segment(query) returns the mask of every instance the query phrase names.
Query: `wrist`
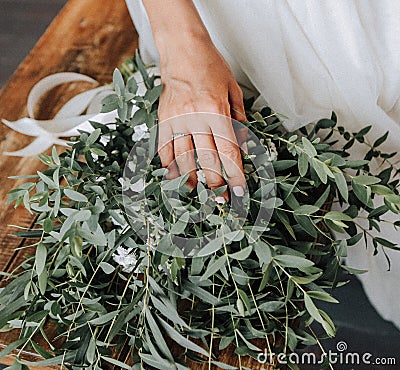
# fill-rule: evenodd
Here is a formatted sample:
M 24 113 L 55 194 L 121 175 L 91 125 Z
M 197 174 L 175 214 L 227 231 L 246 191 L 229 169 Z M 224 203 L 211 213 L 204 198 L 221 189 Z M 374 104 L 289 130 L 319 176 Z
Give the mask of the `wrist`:
M 190 25 L 187 27 L 183 27 L 178 30 L 177 29 L 159 30 L 153 33 L 155 43 L 160 55 L 160 59 L 164 59 L 172 55 L 178 54 L 181 52 L 186 52 L 195 50 L 196 48 L 200 49 L 205 46 L 208 47 L 213 44 L 207 31 L 203 25 L 197 25 Z

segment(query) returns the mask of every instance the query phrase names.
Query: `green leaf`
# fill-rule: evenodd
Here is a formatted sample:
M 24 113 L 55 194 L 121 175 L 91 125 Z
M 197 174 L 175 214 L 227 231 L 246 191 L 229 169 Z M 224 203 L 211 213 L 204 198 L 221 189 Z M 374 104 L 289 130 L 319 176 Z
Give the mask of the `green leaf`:
M 399 248 L 398 244 L 391 242 L 383 238 L 379 237 L 374 237 L 373 239 L 380 244 L 385 247 L 395 250 L 400 250 L 400 246 Z
M 152 367 L 160 370 L 164 370 L 170 366 L 166 367 L 166 364 L 162 362 L 160 363 L 160 359 L 152 355 L 147 354 L 140 352 L 142 353 L 139 353 L 140 358 L 146 363 Z
M 192 282 L 187 281 L 183 283 L 183 288 L 190 292 L 192 294 L 197 297 L 201 300 L 211 305 L 216 305 L 219 303 L 219 299 L 204 289 L 199 286 L 192 283 Z
M 126 89 L 129 93 L 133 94 L 137 94 L 136 93 L 138 89 L 138 85 L 134 76 L 133 74 L 127 81 L 126 85 Z
M 312 158 L 312 164 L 314 169 L 322 183 L 326 184 L 327 182 L 327 178 L 328 176 L 332 178 L 334 178 L 334 176 L 332 172 L 326 164 L 317 158 Z
M 241 299 L 239 298 L 237 298 L 236 305 L 238 311 L 241 316 L 244 317 L 245 315 L 245 310 L 244 305 Z
M 98 128 L 91 132 L 89 136 L 86 140 L 86 144 L 87 146 L 91 146 L 93 144 L 97 141 L 101 134 L 101 130 L 102 129 Z
M 309 267 L 314 265 L 314 262 L 311 261 L 301 257 L 290 255 L 278 255 L 274 257 L 275 261 L 279 262 L 280 265 L 284 267 L 293 267 L 298 268 L 300 269 Z
M 279 219 L 283 224 L 286 229 L 292 237 L 292 238 L 296 240 L 296 236 L 293 229 L 291 225 L 288 217 L 284 212 L 277 210 L 275 210 L 275 214 L 277 215 Z
M 219 237 L 212 240 L 201 249 L 199 251 L 196 255 L 196 257 L 202 257 L 207 256 L 216 252 L 222 248 L 223 246 L 223 237 Z
M 368 204 L 368 203 L 370 199 L 366 186 L 363 185 L 356 182 L 355 183 L 353 179 L 352 181 L 352 186 L 354 193 L 358 199 L 363 203 L 361 204 Z
M 106 262 L 102 261 L 101 263 L 100 261 L 99 267 L 103 270 L 105 274 L 110 274 L 114 272 L 115 270 L 114 266 Z
M 315 299 L 322 300 L 328 302 L 335 303 L 339 303 L 337 300 L 327 293 L 322 291 L 307 291 L 308 296 L 312 298 L 317 298 Z
M 96 354 L 96 339 L 93 337 L 90 338 L 89 344 L 86 351 L 86 358 L 89 364 L 93 364 L 95 360 Z
M 341 212 L 333 211 L 329 211 L 331 212 L 327 212 L 324 216 L 325 219 L 328 219 L 334 221 L 344 221 L 353 222 L 353 218 Z
M 302 152 L 301 152 L 299 156 L 298 163 L 298 167 L 300 176 L 304 177 L 306 174 L 308 170 L 308 158 L 306 153 Z
M 385 142 L 388 136 L 389 132 L 388 130 L 386 133 L 379 138 L 374 142 L 373 147 L 375 148 L 379 146 L 384 142 Z
M 103 314 L 97 318 L 93 319 L 89 321 L 90 324 L 96 326 L 102 326 L 107 323 L 114 319 L 119 313 L 118 309 L 117 311 L 109 312 L 110 313 Z
M 190 213 L 188 212 L 184 212 L 180 217 L 172 226 L 170 232 L 172 234 L 176 235 L 184 233 L 185 230 L 190 218 Z
M 322 324 L 323 327 L 326 332 L 330 337 L 334 337 L 336 334 L 336 329 L 334 324 L 329 316 L 323 310 L 319 310 L 320 313 L 324 320 L 324 321 Z
M 271 262 L 272 258 L 272 255 L 270 246 L 264 242 L 260 240 L 257 240 L 254 245 L 254 248 L 257 256 L 260 263 L 260 267 L 263 264 L 267 265 Z
M 172 191 L 177 190 L 185 184 L 189 176 L 189 174 L 185 174 L 187 175 L 181 176 L 172 180 L 163 180 L 161 183 L 161 187 L 163 191 Z
M 302 137 L 302 140 L 303 148 L 307 156 L 311 158 L 315 157 L 317 154 L 317 152 L 315 148 L 311 142 L 305 137 Z
M 15 341 L 11 343 L 2 350 L 0 352 L 0 359 L 1 359 L 5 357 L 25 343 L 28 339 L 26 338 L 22 338 L 20 339 Z
M 226 256 L 221 256 L 223 257 L 218 258 L 208 265 L 208 267 L 204 274 L 202 276 L 200 280 L 205 280 L 209 278 L 210 276 L 214 275 L 226 264 L 227 260 Z
M 326 129 L 334 127 L 336 124 L 337 123 L 330 119 L 322 119 L 317 122 L 317 125 L 319 128 Z
M 319 278 L 322 274 L 322 272 L 320 272 L 320 273 L 312 275 L 306 276 L 292 276 L 289 278 L 298 284 L 302 285 L 304 284 L 308 284 L 314 281 Z
M 264 312 L 276 312 L 278 311 L 285 306 L 285 302 L 279 301 L 269 301 L 262 303 L 259 307 L 259 309 Z
M 56 185 L 52 179 L 42 173 L 38 171 L 37 172 L 37 173 L 41 180 L 51 189 L 58 189 L 57 185 Z
M 69 189 L 64 189 L 64 194 L 69 198 L 72 200 L 79 202 L 88 202 L 88 198 L 83 194 L 73 190 Z
M 124 363 L 120 361 L 110 357 L 104 356 L 102 354 L 101 359 L 102 359 L 118 367 L 120 367 L 127 370 L 131 370 L 132 368 L 131 366 Z
M 47 249 L 44 243 L 40 242 L 37 247 L 35 257 L 35 261 L 36 271 L 38 275 L 41 275 L 44 270 L 46 264 L 47 256 Z
M 364 175 L 361 175 L 353 177 L 352 181 L 355 183 L 365 185 L 373 185 L 378 183 L 381 182 L 381 179 L 377 177 Z
M 67 353 L 63 354 L 47 359 L 40 361 L 35 361 L 37 362 L 31 361 L 24 361 L 24 364 L 35 367 L 41 367 L 59 365 L 65 362 L 68 362 L 74 359 L 75 355 L 73 352 L 65 352 Z
M 123 93 L 125 89 L 125 85 L 121 72 L 117 69 L 115 69 L 113 75 L 113 79 L 114 89 L 116 90 L 117 94 L 119 94 Z
M 310 316 L 320 323 L 323 323 L 324 321 L 318 309 L 315 305 L 310 297 L 306 294 L 305 293 L 304 298 L 305 306 Z
M 237 252 L 230 254 L 229 253 L 229 257 L 233 259 L 242 261 L 247 259 L 251 253 L 253 248 L 251 247 L 253 246 L 249 246 Z
M 117 94 L 111 94 L 102 99 L 102 106 L 101 113 L 107 113 L 117 109 L 118 105 L 118 98 Z
M 224 370 L 237 370 L 237 368 L 236 366 L 232 366 L 218 361 L 211 361 L 211 363 L 219 368 L 223 369 Z M 243 369 L 245 369 L 244 366 Z
M 38 276 L 39 290 L 42 295 L 44 295 L 45 294 L 48 280 L 48 274 L 46 270 L 45 270 Z
M 238 289 L 237 292 L 238 292 L 241 299 L 245 306 L 249 313 L 251 310 L 251 304 L 249 298 L 245 292 L 241 289 Z
M 295 214 L 294 216 L 295 220 L 299 225 L 305 231 L 310 235 L 314 237 L 317 237 L 318 235 L 318 231 L 315 226 L 313 222 L 311 221 L 310 217 L 302 215 L 297 215 Z
M 239 230 L 230 232 L 224 234 L 224 238 L 227 245 L 228 244 L 233 241 L 241 241 L 245 236 L 245 234 L 243 230 Z
M 348 188 L 346 180 L 343 173 L 334 173 L 335 181 L 337 187 L 341 195 L 346 202 L 348 201 Z
M 383 195 L 388 195 L 393 194 L 393 191 L 389 188 L 386 186 L 378 184 L 376 184 L 370 186 L 371 190 L 374 194 Z
M 184 348 L 201 354 L 208 357 L 208 352 L 207 352 L 202 348 L 182 335 L 175 329 L 162 319 L 160 317 L 156 317 L 164 328 L 170 338 L 176 342 L 178 344 Z
M 297 215 L 310 215 L 315 213 L 320 210 L 320 207 L 315 206 L 311 205 L 302 205 L 294 211 L 294 214 Z
M 164 297 L 161 297 L 162 301 L 153 295 L 152 294 L 151 298 L 155 308 L 163 315 L 170 320 L 176 324 L 181 326 L 185 328 L 189 328 L 189 327 L 185 322 L 179 315 L 172 303 L 171 301 Z
M 52 149 L 52 158 L 55 164 L 59 166 L 60 166 L 61 162 L 60 164 L 60 159 L 58 155 L 57 150 L 55 146 L 53 146 Z
M 147 306 L 146 308 L 146 319 L 149 325 L 150 330 L 156 340 L 157 344 L 157 345 L 161 351 L 168 359 L 172 361 L 173 357 L 158 326 L 151 312 Z
M 90 150 L 90 152 L 98 156 L 105 156 L 103 157 L 107 156 L 107 153 L 101 149 L 95 147 L 91 147 Z

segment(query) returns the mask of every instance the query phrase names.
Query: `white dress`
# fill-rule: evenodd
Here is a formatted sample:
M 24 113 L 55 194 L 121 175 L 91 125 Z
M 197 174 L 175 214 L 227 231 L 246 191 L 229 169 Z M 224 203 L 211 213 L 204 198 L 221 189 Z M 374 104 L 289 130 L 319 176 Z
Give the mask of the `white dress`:
M 389 137 L 384 148 L 387 152 L 398 151 L 400 135 L 400 1 L 396 0 L 229 0 L 194 0 L 197 9 L 216 46 L 229 64 L 239 83 L 247 94 L 251 92 L 257 96 L 256 106 L 261 107 L 267 102 L 272 109 L 288 117 L 284 124 L 288 130 L 292 130 L 336 112 L 341 125 L 352 131 L 356 131 L 369 124 L 373 125 L 370 141 L 389 131 Z M 386 250 L 392 262 L 391 272 L 387 272 L 387 262 L 382 252 L 372 257 L 373 246 L 358 245 L 349 249 L 347 264 L 352 267 L 369 270 L 359 277 L 368 296 L 382 317 L 393 322 L 400 328 L 400 252 Z M 157 64 L 159 59 L 152 36 L 148 18 L 140 0 L 127 0 L 127 4 L 140 38 L 140 50 L 145 62 Z M 392 241 L 400 244 L 400 232 L 389 225 L 382 225 L 382 234 Z

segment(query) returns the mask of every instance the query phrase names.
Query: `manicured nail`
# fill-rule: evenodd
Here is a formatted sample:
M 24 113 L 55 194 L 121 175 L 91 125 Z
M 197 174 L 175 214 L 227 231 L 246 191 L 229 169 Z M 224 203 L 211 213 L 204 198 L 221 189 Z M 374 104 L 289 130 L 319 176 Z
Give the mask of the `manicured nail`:
M 233 186 L 233 191 L 236 196 L 241 197 L 244 195 L 244 191 L 243 187 L 239 186 L 235 186 L 234 188 Z
M 224 204 L 226 202 L 225 198 L 221 196 L 217 196 L 215 199 L 216 202 L 220 204 Z

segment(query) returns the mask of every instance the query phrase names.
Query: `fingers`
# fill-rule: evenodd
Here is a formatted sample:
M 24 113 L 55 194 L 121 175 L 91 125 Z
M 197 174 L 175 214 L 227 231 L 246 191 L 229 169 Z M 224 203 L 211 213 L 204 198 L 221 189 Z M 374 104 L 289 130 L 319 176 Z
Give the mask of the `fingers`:
M 230 117 L 216 116 L 211 125 L 211 129 L 214 136 L 214 140 L 218 151 L 219 157 L 222 163 L 227 176 L 229 185 L 236 196 L 243 196 L 245 191 L 246 185 L 243 168 L 240 149 L 237 143 L 235 134 Z
M 175 137 L 173 143 L 176 164 L 177 164 L 181 176 L 189 174 L 187 185 L 192 189 L 196 186 L 197 182 L 197 174 L 196 164 L 194 156 L 194 149 L 192 139 L 192 137 L 189 133 L 188 135 Z
M 168 168 L 168 173 L 167 178 L 170 179 L 177 178 L 179 175 L 179 171 L 177 165 L 175 161 L 174 148 L 172 138 L 172 133 L 173 135 L 172 129 L 167 122 L 164 121 L 159 123 L 158 128 L 158 151 L 161 161 L 163 168 Z
M 220 160 L 212 135 L 211 130 L 207 129 L 202 132 L 197 129 L 197 132 L 192 134 L 193 139 L 196 149 L 197 157 L 203 172 L 206 179 L 207 184 L 212 190 L 220 187 L 226 184 L 222 176 L 222 172 Z M 228 196 L 226 192 L 223 196 L 228 201 Z
M 229 98 L 228 96 L 230 107 L 231 117 L 236 120 L 240 122 L 243 122 L 247 120 L 244 107 L 243 96 L 242 90 L 240 89 L 239 85 L 235 84 L 231 86 L 230 85 L 229 94 Z
M 248 121 L 245 112 L 243 100 L 243 95 L 242 91 L 238 85 L 234 84 L 229 91 L 229 101 L 230 105 L 231 117 L 237 121 L 242 122 Z M 245 152 L 247 153 L 247 147 L 246 142 L 248 134 L 248 129 L 241 126 L 236 132 L 236 136 L 239 147 Z
M 246 127 L 241 127 L 235 131 L 237 142 L 240 148 L 247 154 L 248 152 L 247 144 L 248 134 L 248 128 Z

